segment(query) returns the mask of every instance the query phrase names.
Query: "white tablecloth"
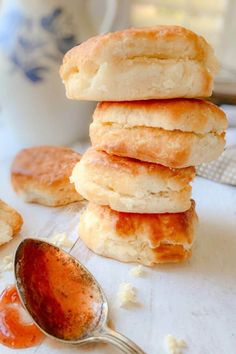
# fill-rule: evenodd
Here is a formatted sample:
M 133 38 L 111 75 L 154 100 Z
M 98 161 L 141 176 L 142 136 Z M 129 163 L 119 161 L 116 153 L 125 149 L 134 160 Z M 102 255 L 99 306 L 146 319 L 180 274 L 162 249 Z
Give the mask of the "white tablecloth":
M 128 272 L 132 265 L 125 264 L 99 257 L 88 251 L 81 241 L 77 240 L 77 227 L 79 220 L 80 204 L 70 205 L 64 208 L 49 208 L 41 206 L 25 204 L 16 196 L 11 187 L 9 173 L 10 164 L 16 148 L 7 133 L 2 127 L 0 131 L 0 168 L 1 174 L 0 197 L 18 210 L 24 216 L 24 225 L 21 233 L 15 240 L 0 249 L 0 258 L 11 253 L 23 237 L 32 236 L 48 237 L 57 232 L 66 232 L 70 239 L 76 242 L 72 250 L 73 255 L 80 258 L 93 273 L 102 285 L 108 297 L 110 305 L 110 315 L 115 328 L 135 341 L 149 354 L 164 354 L 163 341 L 166 334 L 170 333 L 175 336 L 186 340 L 188 348 L 184 353 L 195 354 L 232 354 L 236 352 L 236 205 L 236 188 L 197 178 L 193 184 L 193 196 L 197 203 L 197 209 L 200 221 L 198 233 L 191 260 L 184 264 L 159 266 L 154 269 L 147 269 L 144 278 L 133 278 Z M 14 351 L 18 353 L 38 352 L 38 354 L 71 353 L 101 353 L 108 354 L 119 353 L 114 348 L 107 345 L 100 345 L 84 347 L 65 346 L 47 339 L 39 347 Z M 116 297 L 120 282 L 129 282 L 136 286 L 139 304 L 128 309 L 119 308 Z M 14 281 L 12 273 L 8 272 L 2 275 L 0 279 L 0 290 Z M 14 353 L 9 348 L 0 345 L 0 354 L 7 354 Z M 228 135 L 231 142 L 236 142 L 234 130 Z

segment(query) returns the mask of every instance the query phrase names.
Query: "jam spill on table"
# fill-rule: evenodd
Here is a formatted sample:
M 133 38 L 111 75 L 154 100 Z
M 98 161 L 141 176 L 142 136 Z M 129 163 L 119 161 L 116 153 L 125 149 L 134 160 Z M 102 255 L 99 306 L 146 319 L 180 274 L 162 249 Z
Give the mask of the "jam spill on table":
M 22 311 L 25 311 L 22 306 L 15 286 L 12 286 L 5 289 L 0 296 L 0 343 L 12 348 L 25 348 L 33 346 L 40 342 L 43 339 L 44 335 L 33 323 L 24 322 L 24 320 L 22 317 Z

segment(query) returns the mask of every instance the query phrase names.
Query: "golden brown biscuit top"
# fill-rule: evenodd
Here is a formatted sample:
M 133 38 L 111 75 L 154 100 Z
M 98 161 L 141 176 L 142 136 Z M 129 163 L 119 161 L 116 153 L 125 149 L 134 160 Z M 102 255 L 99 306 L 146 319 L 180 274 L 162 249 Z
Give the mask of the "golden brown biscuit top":
M 61 78 L 65 81 L 71 73 L 79 71 L 83 68 L 84 70 L 96 73 L 97 65 L 109 61 L 116 61 L 124 59 L 161 59 L 181 59 L 196 60 L 204 63 L 212 74 L 218 71 L 218 63 L 210 46 L 204 38 L 189 30 L 179 26 L 164 25 L 144 28 L 130 28 L 125 30 L 109 33 L 91 38 L 85 42 L 71 49 L 64 57 L 62 66 L 60 70 Z
M 122 172 L 135 176 L 142 175 L 156 175 L 160 176 L 165 179 L 172 178 L 176 178 L 186 183 L 190 182 L 195 176 L 195 167 L 188 167 L 180 169 L 169 168 L 159 164 L 146 162 L 130 158 L 107 154 L 106 152 L 97 150 L 91 147 L 86 151 L 81 160 L 81 163 L 83 163 L 87 166 L 94 168 L 108 169 L 111 173 Z
M 177 99 L 153 100 L 144 101 L 110 102 L 102 102 L 98 103 L 93 116 L 94 122 L 109 123 L 115 123 L 123 125 L 127 127 L 142 126 L 162 128 L 168 130 L 175 130 L 175 129 L 203 134 L 210 132 L 223 132 L 227 127 L 228 122 L 225 114 L 219 107 L 208 101 L 196 99 L 175 98 Z
M 16 156 L 14 160 L 11 168 L 11 172 L 13 176 L 23 176 L 27 178 L 32 179 L 40 183 L 48 185 L 53 185 L 69 179 L 71 174 L 72 170 L 76 163 L 80 161 L 81 155 L 73 150 L 69 148 L 65 147 L 47 146 L 39 146 L 37 147 L 29 148 L 21 150 Z
M 191 204 L 191 208 L 185 212 L 177 213 L 148 214 L 128 213 L 115 211 L 107 206 L 100 206 L 90 203 L 88 207 L 90 209 L 95 209 L 99 213 L 101 218 L 108 218 L 112 220 L 116 233 L 121 237 L 128 237 L 133 235 L 142 234 L 148 235 L 150 246 L 154 248 L 158 246 L 163 241 L 175 244 L 176 243 L 183 244 L 181 243 L 191 244 L 193 240 L 193 232 L 194 226 L 197 221 L 197 215 L 195 211 L 195 203 L 192 199 Z

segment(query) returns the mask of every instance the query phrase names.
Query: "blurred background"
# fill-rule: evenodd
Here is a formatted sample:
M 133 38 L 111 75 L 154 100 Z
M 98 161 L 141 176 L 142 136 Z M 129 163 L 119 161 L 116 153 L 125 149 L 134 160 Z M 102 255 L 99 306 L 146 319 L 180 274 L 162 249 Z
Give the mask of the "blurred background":
M 236 126 L 236 59 L 236 0 L 66 0 L 50 0 L 46 1 L 34 0 L 0 0 L 0 72 L 1 76 L 0 93 L 0 150 L 15 150 L 26 146 L 42 144 L 60 144 L 65 145 L 88 140 L 88 129 L 95 103 L 87 102 L 74 102 L 66 99 L 65 91 L 58 74 L 64 53 L 72 47 L 93 35 L 132 26 L 139 27 L 165 24 L 182 25 L 204 36 L 214 48 L 221 63 L 221 71 L 216 80 L 215 84 L 214 93 L 211 100 L 220 105 L 227 111 L 231 125 Z
M 147 1 L 143 0 L 133 0 L 132 2 L 131 21 L 134 26 L 145 26 L 159 24 L 170 24 L 174 25 L 177 24 L 188 28 L 204 36 L 215 48 L 216 52 L 220 53 L 220 48 L 223 35 L 223 31 L 225 24 L 225 19 L 230 1 L 224 0 L 151 0 Z
M 216 103 L 232 103 L 236 104 L 236 14 L 236 0 L 147 0 L 133 0 L 131 3 L 131 11 L 130 13 L 132 26 L 148 26 L 158 24 L 176 24 L 184 26 L 205 37 L 214 48 L 217 56 L 220 60 L 221 64 L 221 71 L 217 78 L 214 89 L 214 94 L 212 98 Z

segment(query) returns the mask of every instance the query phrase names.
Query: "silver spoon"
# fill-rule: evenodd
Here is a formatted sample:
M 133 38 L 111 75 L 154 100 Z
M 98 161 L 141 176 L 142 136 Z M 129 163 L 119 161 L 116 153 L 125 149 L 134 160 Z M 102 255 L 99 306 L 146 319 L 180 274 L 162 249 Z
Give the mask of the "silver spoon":
M 22 302 L 36 324 L 45 335 L 62 342 L 81 345 L 86 343 L 97 342 L 107 342 L 116 346 L 125 353 L 138 354 L 145 354 L 137 345 L 127 338 L 111 329 L 107 327 L 108 309 L 108 303 L 103 290 L 90 272 L 76 259 L 66 252 L 55 246 L 47 242 L 41 240 L 28 238 L 22 241 L 16 250 L 14 262 L 14 269 L 17 289 Z

